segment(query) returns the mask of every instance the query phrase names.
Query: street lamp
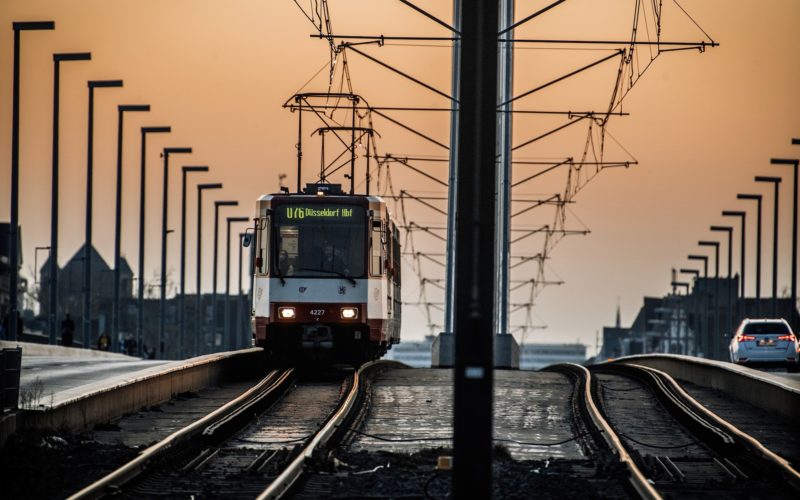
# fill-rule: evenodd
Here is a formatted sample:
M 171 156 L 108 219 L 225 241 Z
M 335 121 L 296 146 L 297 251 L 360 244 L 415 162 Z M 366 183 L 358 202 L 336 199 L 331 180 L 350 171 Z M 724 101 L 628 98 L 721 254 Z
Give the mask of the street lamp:
M 756 248 L 756 317 L 760 317 L 761 283 L 761 233 L 762 219 L 761 215 L 762 199 L 762 195 L 754 194 L 737 194 L 737 199 L 750 200 L 755 200 L 757 203 L 757 225 Z
M 233 340 L 230 329 L 229 314 L 230 290 L 230 256 L 231 234 L 231 223 L 248 222 L 250 219 L 246 217 L 228 217 L 227 220 L 226 247 L 226 279 L 225 296 L 224 319 L 224 326 L 223 330 L 224 340 L 227 344 L 227 349 L 231 350 L 235 348 L 236 344 Z
M 9 323 L 9 332 L 17 332 L 18 308 L 18 290 L 19 268 L 20 264 L 18 232 L 19 220 L 19 145 L 20 123 L 19 113 L 20 103 L 20 63 L 21 31 L 44 30 L 55 30 L 55 23 L 51 21 L 39 21 L 37 22 L 12 22 L 14 34 L 12 93 L 12 130 L 11 153 L 11 197 L 9 237 L 9 264 L 10 268 L 9 277 L 10 309 L 8 313 L 10 318 Z
M 693 337 L 695 342 L 694 351 L 695 353 L 697 350 L 697 340 L 701 334 L 700 330 L 702 322 L 699 319 L 699 314 L 698 297 L 696 293 L 696 285 L 700 272 L 701 271 L 695 269 L 681 268 L 678 273 L 693 275 L 695 286 L 692 292 L 692 298 L 693 320 L 692 324 L 694 331 Z
M 690 285 L 688 282 L 681 282 L 673 280 L 671 284 L 674 290 L 679 287 L 685 288 L 685 292 L 683 300 L 676 292 L 676 297 L 678 308 L 672 310 L 672 314 L 669 328 L 667 353 L 671 353 L 673 344 L 672 339 L 672 319 L 677 315 L 678 329 L 677 335 L 678 341 L 678 349 L 680 354 L 686 354 L 686 342 L 684 336 L 684 330 L 685 319 L 683 302 L 689 293 Z
M 194 355 L 198 355 L 198 341 L 201 331 L 200 325 L 201 321 L 201 278 L 202 262 L 201 258 L 202 254 L 202 195 L 204 190 L 209 189 L 220 189 L 223 187 L 222 183 L 206 183 L 197 185 L 198 192 L 197 203 L 197 259 L 196 263 L 197 267 L 196 278 L 197 283 L 196 288 L 196 306 L 195 337 Z
M 776 159 L 772 158 L 770 164 L 779 165 L 789 165 L 793 166 L 793 182 L 792 186 L 793 192 L 793 198 L 792 241 L 791 264 L 791 295 L 790 318 L 794 317 L 793 311 L 797 303 L 797 257 L 798 235 L 798 164 L 800 164 L 800 160 L 796 159 Z M 800 139 L 793 139 L 792 144 L 800 144 Z M 800 325 L 794 325 L 795 332 Z
M 96 80 L 87 82 L 89 93 L 88 124 L 87 155 L 87 181 L 86 204 L 86 221 L 84 255 L 84 283 L 83 326 L 83 334 L 84 348 L 89 348 L 91 333 L 91 267 L 92 227 L 93 177 L 93 140 L 94 118 L 94 89 L 99 88 L 118 88 L 123 86 L 122 80 Z
M 703 290 L 703 301 L 704 317 L 700 323 L 702 333 L 698 342 L 703 353 L 707 356 L 708 340 L 708 334 L 709 330 L 708 325 L 709 313 L 708 286 L 708 256 L 704 255 L 688 255 L 688 260 L 699 260 L 703 262 L 703 277 L 704 281 Z
M 715 359 L 719 356 L 719 334 L 720 336 L 719 313 L 719 249 L 720 243 L 716 241 L 702 241 L 702 240 L 697 243 L 701 246 L 713 246 L 715 250 L 715 274 L 714 311 L 713 319 L 714 323 L 713 334 L 711 346 L 713 350 L 712 358 Z
M 772 318 L 778 317 L 777 310 L 777 290 L 778 244 L 779 193 L 779 185 L 782 180 L 780 177 L 760 176 L 755 176 L 755 182 L 762 182 L 773 183 L 774 189 L 774 208 L 773 231 L 773 265 L 772 288 Z
M 159 340 L 158 351 L 162 360 L 164 355 L 164 342 L 166 302 L 166 287 L 167 241 L 168 188 L 169 156 L 172 154 L 187 154 L 192 153 L 192 148 L 184 147 L 168 147 L 163 149 L 164 164 L 163 177 L 162 225 L 161 266 L 160 291 L 159 330 Z
M 740 277 L 741 281 L 740 286 L 740 295 L 743 302 L 745 298 L 745 260 L 746 244 L 745 240 L 746 232 L 746 211 L 722 211 L 722 216 L 733 217 L 739 217 L 741 220 L 741 225 L 740 244 L 741 248 L 740 257 Z
M 218 244 L 218 228 L 219 208 L 222 206 L 238 206 L 238 201 L 215 201 L 214 232 L 213 255 L 213 260 L 212 267 L 213 273 L 212 296 L 212 334 L 214 341 L 216 340 L 217 322 L 216 298 L 217 292 L 217 282 Z
M 182 190 L 181 213 L 181 231 L 180 254 L 180 288 L 179 311 L 179 331 L 178 354 L 181 359 L 184 357 L 184 348 L 185 308 L 185 244 L 186 222 L 186 186 L 187 174 L 193 172 L 209 172 L 209 166 L 182 166 Z
M 48 313 L 49 337 L 50 344 L 56 344 L 57 330 L 58 298 L 58 248 L 59 196 L 59 137 L 60 93 L 60 62 L 65 61 L 91 60 L 91 53 L 85 52 L 83 53 L 58 53 L 53 55 L 54 65 L 53 129 L 52 150 L 51 227 L 51 233 L 49 277 L 49 309 Z
M 728 333 L 732 332 L 732 324 L 733 320 L 732 307 L 732 290 L 731 286 L 732 274 L 732 236 L 733 228 L 730 226 L 719 226 L 713 225 L 710 227 L 711 231 L 723 232 L 727 232 L 728 242 L 728 266 L 726 290 L 727 294 L 727 329 Z
M 236 306 L 236 316 L 238 320 L 236 324 L 236 335 L 238 340 L 241 341 L 244 336 L 243 333 L 243 314 L 241 306 L 243 291 L 243 281 L 242 277 L 243 265 L 243 257 L 244 239 L 247 233 L 239 233 L 238 274 L 238 290 Z M 247 347 L 246 342 L 242 346 Z
M 120 277 L 121 255 L 121 222 L 122 200 L 122 171 L 123 127 L 123 116 L 125 112 L 146 112 L 150 111 L 150 105 L 118 105 L 117 166 L 116 193 L 115 222 L 114 270 L 114 287 L 112 311 L 112 337 L 111 342 L 112 352 L 118 351 L 118 340 L 120 328 Z
M 138 260 L 138 295 L 137 306 L 138 310 L 137 333 L 137 350 L 140 357 L 142 355 L 144 312 L 144 288 L 145 284 L 144 275 L 145 249 L 145 205 L 146 183 L 146 138 L 148 133 L 167 133 L 171 132 L 171 127 L 167 126 L 156 126 L 154 127 L 141 127 L 141 141 L 140 192 L 139 215 L 139 237 Z

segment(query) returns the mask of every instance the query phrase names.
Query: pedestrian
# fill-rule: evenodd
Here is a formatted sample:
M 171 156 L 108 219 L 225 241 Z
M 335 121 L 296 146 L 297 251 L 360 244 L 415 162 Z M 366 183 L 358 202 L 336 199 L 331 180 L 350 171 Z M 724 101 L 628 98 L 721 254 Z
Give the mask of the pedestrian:
M 75 324 L 68 312 L 65 316 L 61 323 L 61 333 L 62 345 L 67 347 L 71 347 L 73 343 L 74 334 L 75 328 Z
M 11 341 L 18 341 L 22 338 L 23 326 L 22 319 L 19 311 L 16 311 L 17 322 L 16 325 L 16 333 L 12 332 L 10 326 L 11 311 L 9 309 L 4 316 L 2 322 L 2 331 L 4 332 L 6 340 Z
M 8 330 L 9 325 L 9 321 L 8 316 L 4 309 L 0 315 L 0 339 L 6 339 L 6 334 Z
M 124 351 L 126 355 L 133 356 L 136 354 L 136 349 L 137 345 L 136 341 L 130 333 L 126 337 L 124 343 Z
M 104 331 L 98 339 L 98 350 L 104 351 L 108 351 L 110 347 L 111 340 L 110 336 L 107 331 Z

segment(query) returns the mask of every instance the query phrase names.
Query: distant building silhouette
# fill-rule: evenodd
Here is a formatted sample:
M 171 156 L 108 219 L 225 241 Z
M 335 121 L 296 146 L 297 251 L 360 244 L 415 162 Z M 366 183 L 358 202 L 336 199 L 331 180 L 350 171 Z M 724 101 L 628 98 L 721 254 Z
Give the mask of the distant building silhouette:
M 742 319 L 759 317 L 764 318 L 771 317 L 773 299 L 769 297 L 758 300 L 749 297 L 742 299 L 738 298 L 739 282 L 738 275 L 731 278 L 696 278 L 688 295 L 669 294 L 663 297 L 646 297 L 635 319 L 629 329 L 620 326 L 618 309 L 616 327 L 603 327 L 603 346 L 600 352 L 600 359 L 605 359 L 644 353 L 668 353 L 694 355 L 712 359 L 727 360 L 730 338 Z M 792 304 L 790 298 L 777 298 L 777 317 L 786 319 L 791 325 L 800 325 L 800 314 L 796 304 Z
M 110 327 L 112 305 L 114 294 L 114 286 L 113 271 L 93 246 L 89 254 L 92 264 L 92 295 L 91 300 L 92 320 L 92 343 L 100 333 Z M 68 311 L 77 325 L 82 323 L 84 294 L 83 288 L 85 253 L 84 244 L 63 267 L 58 269 L 58 310 L 56 316 L 60 320 Z M 133 298 L 133 273 L 126 259 L 122 258 L 120 270 L 120 297 L 122 306 L 121 310 L 120 327 L 122 333 L 134 331 L 135 318 L 128 310 Z M 39 290 L 40 311 L 45 315 L 50 309 L 50 258 L 48 258 L 39 269 L 41 284 Z M 77 335 L 75 341 L 82 342 L 82 337 Z

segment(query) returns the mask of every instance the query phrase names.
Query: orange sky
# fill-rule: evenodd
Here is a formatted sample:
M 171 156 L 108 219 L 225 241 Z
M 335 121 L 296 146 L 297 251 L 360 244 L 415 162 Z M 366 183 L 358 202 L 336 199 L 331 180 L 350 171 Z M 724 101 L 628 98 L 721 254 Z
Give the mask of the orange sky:
M 206 199 L 237 199 L 241 207 L 223 212 L 227 215 L 250 215 L 256 196 L 277 190 L 279 174 L 286 173 L 289 186 L 295 186 L 296 116 L 279 107 L 328 61 L 327 43 L 307 37 L 315 30 L 292 1 L 128 0 L 12 0 L 0 6 L 0 150 L 0 220 L 9 219 L 12 20 L 56 20 L 55 32 L 23 33 L 21 169 L 21 219 L 24 241 L 24 273 L 31 278 L 35 246 L 49 245 L 52 75 L 53 52 L 92 51 L 93 61 L 62 63 L 61 154 L 61 264 L 74 254 L 83 241 L 86 153 L 86 79 L 123 78 L 124 89 L 99 89 L 96 94 L 95 171 L 95 244 L 107 261 L 113 260 L 113 218 L 117 104 L 152 104 L 151 113 L 126 114 L 124 177 L 123 252 L 137 269 L 139 126 L 171 125 L 174 133 L 149 140 L 147 281 L 159 273 L 161 166 L 157 151 L 166 146 L 191 146 L 195 154 L 176 156 L 171 176 L 170 228 L 179 228 L 179 165 L 211 165 L 210 174 L 194 174 L 193 182 L 224 181 L 225 190 Z M 605 160 L 639 160 L 637 167 L 604 171 L 582 190 L 568 210 L 567 228 L 592 230 L 589 236 L 570 236 L 556 247 L 546 265 L 547 277 L 566 284 L 546 288 L 537 298 L 532 322 L 549 326 L 526 334 L 525 341 L 581 341 L 593 346 L 595 330 L 611 323 L 619 299 L 624 324 L 632 321 L 643 296 L 667 293 L 671 267 L 687 267 L 686 254 L 700 252 L 696 240 L 713 238 L 708 225 L 736 223 L 720 216 L 720 210 L 749 208 L 734 198 L 737 192 L 765 193 L 763 291 L 771 289 L 771 189 L 751 182 L 754 175 L 784 175 L 781 193 L 780 290 L 789 285 L 790 215 L 789 168 L 769 165 L 769 157 L 800 157 L 800 147 L 790 145 L 791 137 L 800 137 L 800 3 L 789 0 L 767 2 L 682 0 L 681 4 L 720 46 L 705 52 L 675 52 L 659 56 L 624 101 L 623 110 L 632 114 L 612 121 L 608 129 L 625 149 L 608 140 Z M 517 32 L 519 38 L 629 38 L 634 1 L 568 1 Z M 334 33 L 448 36 L 446 31 L 394 0 L 361 1 L 330 1 Z M 608 62 L 557 87 L 519 101 L 517 110 L 604 110 L 618 65 Z M 379 106 L 447 106 L 446 100 L 352 54 L 348 59 L 355 91 Z M 610 52 L 547 50 L 527 46 L 517 51 L 515 92 L 523 92 Z M 449 47 L 394 46 L 362 48 L 437 88 L 449 92 Z M 442 156 L 445 152 L 376 117 L 382 154 Z M 520 150 L 514 159 L 549 159 L 580 155 L 587 130 L 581 124 L 573 131 Z M 664 2 L 662 40 L 700 41 L 704 36 L 671 2 Z M 393 190 L 443 196 L 444 188 L 396 165 L 391 167 Z M 448 120 L 444 112 L 394 115 L 446 143 Z M 515 144 L 566 122 L 561 118 L 527 115 L 516 120 Z M 563 190 L 565 176 L 555 173 L 518 187 L 513 196 L 531 198 Z M 404 338 L 420 338 L 430 330 L 419 307 L 405 307 Z M 443 216 L 407 201 L 407 218 L 422 225 L 444 225 Z M 513 223 L 523 229 L 553 220 L 552 209 L 543 209 Z M 403 294 L 408 302 L 418 302 L 420 290 L 408 260 Z M 305 133 L 307 179 L 318 166 L 318 149 L 312 145 L 310 124 Z M 450 3 L 430 0 L 416 3 L 449 21 Z M 192 193 L 187 269 L 194 269 L 194 197 Z M 416 250 L 441 252 L 437 240 L 414 234 Z M 542 241 L 532 238 L 513 253 L 528 256 L 540 251 Z M 518 19 L 548 2 L 517 2 Z M 325 91 L 327 71 L 323 70 L 304 90 Z M 178 240 L 172 236 L 169 268 L 177 275 Z M 445 180 L 446 164 L 419 165 Z M 442 268 L 423 263 L 422 275 L 444 277 Z M 754 247 L 749 247 L 748 283 L 754 286 Z M 513 171 L 516 181 L 536 171 L 522 164 Z M 532 279 L 534 267 L 523 267 L 511 279 Z M 441 293 L 428 286 L 428 301 L 441 301 Z M 512 297 L 512 303 L 528 300 L 526 288 Z M 211 228 L 213 208 L 207 203 L 205 228 Z M 526 321 L 520 314 L 511 317 L 514 325 Z M 210 251 L 204 250 L 206 268 L 210 268 Z M 194 291 L 191 270 L 187 290 Z

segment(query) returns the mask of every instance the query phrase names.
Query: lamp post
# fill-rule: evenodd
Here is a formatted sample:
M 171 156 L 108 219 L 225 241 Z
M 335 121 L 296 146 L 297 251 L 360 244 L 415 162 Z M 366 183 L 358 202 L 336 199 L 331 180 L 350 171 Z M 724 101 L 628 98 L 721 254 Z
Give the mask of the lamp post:
M 169 156 L 172 154 L 188 154 L 192 152 L 192 148 L 184 147 L 168 147 L 163 149 L 164 164 L 163 177 L 162 225 L 161 266 L 160 289 L 159 326 L 159 334 L 158 351 L 162 360 L 164 355 L 164 345 L 166 302 L 166 272 L 167 250 L 167 240 L 168 188 Z
M 204 184 L 198 184 L 197 211 L 197 259 L 196 263 L 197 267 L 196 278 L 196 305 L 195 338 L 194 355 L 199 354 L 198 347 L 199 338 L 202 331 L 200 327 L 201 321 L 201 298 L 202 292 L 201 288 L 202 252 L 202 194 L 204 190 L 211 189 L 222 189 L 222 183 L 206 183 Z
M 184 166 L 182 169 L 182 190 L 181 213 L 181 231 L 180 254 L 180 287 L 179 310 L 179 330 L 178 353 L 179 358 L 183 358 L 184 354 L 185 305 L 185 244 L 186 222 L 186 186 L 187 174 L 193 172 L 209 172 L 209 166 Z
M 706 241 L 702 240 L 697 243 L 701 246 L 712 246 L 715 250 L 715 272 L 714 313 L 713 315 L 714 327 L 712 331 L 712 337 L 711 348 L 713 349 L 712 358 L 717 359 L 719 355 L 719 336 L 720 334 L 719 317 L 719 251 L 720 243 L 716 241 Z
M 726 315 L 727 319 L 727 333 L 731 334 L 733 329 L 732 298 L 732 289 L 731 285 L 732 275 L 732 236 L 733 228 L 730 226 L 719 226 L 713 225 L 710 227 L 711 231 L 723 232 L 727 232 L 728 244 L 728 257 L 727 261 L 728 265 L 726 290 L 727 294 L 727 311 Z
M 88 348 L 91 335 L 91 270 L 92 226 L 93 178 L 93 139 L 94 117 L 94 89 L 99 88 L 116 88 L 124 86 L 122 80 L 96 80 L 87 82 L 89 93 L 88 124 L 87 155 L 87 177 L 86 210 L 85 244 L 84 249 L 84 299 L 82 324 L 83 322 L 83 342 L 84 348 Z
M 58 259 L 59 185 L 59 133 L 60 99 L 60 62 L 65 61 L 91 60 L 91 53 L 85 52 L 83 53 L 58 53 L 53 55 L 54 67 L 54 79 L 53 118 L 51 200 L 51 233 L 49 277 L 49 309 L 48 314 L 49 340 L 50 344 L 56 344 L 57 331 L 58 297 Z
M 685 354 L 684 330 L 683 326 L 684 322 L 683 305 L 683 299 L 679 298 L 676 293 L 676 299 L 678 302 L 678 308 L 673 311 L 673 319 L 677 312 L 678 327 L 677 335 L 679 346 L 680 354 Z M 685 288 L 685 292 L 684 297 L 688 296 L 690 287 L 689 282 L 681 282 L 672 280 L 671 285 L 674 290 L 679 287 Z M 668 338 L 667 354 L 672 352 L 672 330 L 671 326 Z
M 694 282 L 695 286 L 692 292 L 692 305 L 694 322 L 692 322 L 694 329 L 693 334 L 695 346 L 693 355 L 697 350 L 697 340 L 700 335 L 700 331 L 701 323 L 699 319 L 699 308 L 696 293 L 696 285 L 700 272 L 694 269 L 680 268 L 679 273 L 692 275 L 694 278 Z
M 746 243 L 745 239 L 746 233 L 746 211 L 723 211 L 721 215 L 729 217 L 739 217 L 741 220 L 740 247 L 741 245 L 740 260 L 740 277 L 741 281 L 740 286 L 740 296 L 743 302 L 745 299 L 745 263 Z
M 798 236 L 798 167 L 800 160 L 796 159 L 771 159 L 771 164 L 778 165 L 789 165 L 793 166 L 793 174 L 792 187 L 793 191 L 792 214 L 792 240 L 791 263 L 791 292 L 790 321 L 794 316 L 793 312 L 797 302 L 797 258 Z M 792 144 L 800 144 L 800 139 L 793 139 Z M 800 330 L 800 325 L 794 324 L 794 331 Z
M 20 123 L 19 113 L 20 103 L 20 65 L 21 31 L 42 30 L 55 30 L 55 23 L 51 21 L 41 21 L 39 22 L 13 22 L 12 26 L 14 33 L 12 92 L 12 129 L 11 152 L 11 181 L 9 243 L 9 263 L 10 267 L 9 276 L 10 309 L 8 313 L 10 318 L 9 323 L 9 332 L 17 332 L 19 263 L 19 238 L 18 234 L 19 220 L 19 145 Z M 8 332 L 7 338 L 12 338 Z
M 701 322 L 701 327 L 702 333 L 698 343 L 704 356 L 708 355 L 708 345 L 709 327 L 708 323 L 710 314 L 709 313 L 708 286 L 708 256 L 704 255 L 689 255 L 688 260 L 699 260 L 703 261 L 703 302 L 704 316 Z
M 762 199 L 762 195 L 754 194 L 737 194 L 737 199 L 750 200 L 755 200 L 757 203 L 757 225 L 756 248 L 756 317 L 760 317 L 761 283 L 761 233 L 762 219 L 761 215 Z
M 250 218 L 244 217 L 228 217 L 227 220 L 226 247 L 226 280 L 225 295 L 224 318 L 224 324 L 223 331 L 224 341 L 227 345 L 227 349 L 230 350 L 236 348 L 236 342 L 234 342 L 230 329 L 229 311 L 230 293 L 230 255 L 231 233 L 231 223 L 248 222 Z
M 236 323 L 236 337 L 240 342 L 244 337 L 243 333 L 244 329 L 243 321 L 243 317 L 241 305 L 243 292 L 243 281 L 242 277 L 243 267 L 243 246 L 246 233 L 239 233 L 238 273 L 238 291 L 236 304 L 236 315 L 238 319 Z M 245 342 L 242 347 L 248 347 Z
M 782 179 L 780 177 L 762 176 L 755 176 L 755 182 L 761 182 L 772 183 L 774 187 L 774 207 L 773 230 L 773 258 L 772 293 L 772 318 L 778 318 L 777 307 L 777 279 L 778 257 L 778 230 L 779 208 L 779 186 Z
M 141 127 L 141 134 L 140 198 L 139 207 L 139 237 L 138 260 L 138 289 L 137 312 L 138 313 L 136 347 L 137 345 L 138 356 L 142 355 L 144 315 L 144 288 L 145 284 L 144 275 L 145 249 L 145 215 L 146 181 L 146 138 L 148 133 L 167 133 L 171 132 L 171 127 L 167 126 L 156 126 L 154 127 Z
M 121 228 L 122 194 L 122 178 L 123 116 L 125 112 L 145 112 L 150 111 L 150 105 L 118 105 L 118 112 L 117 162 L 116 181 L 115 227 L 114 264 L 114 286 L 112 312 L 112 335 L 111 344 L 112 352 L 118 352 L 118 340 L 120 328 L 120 276 L 121 254 Z
M 212 268 L 212 339 L 216 345 L 217 318 L 216 297 L 217 293 L 218 243 L 218 230 L 219 208 L 222 206 L 238 206 L 238 201 L 225 200 L 227 201 L 215 201 L 214 208 L 215 208 L 214 225 L 213 259 Z M 224 347 L 224 343 L 222 341 L 220 346 Z

